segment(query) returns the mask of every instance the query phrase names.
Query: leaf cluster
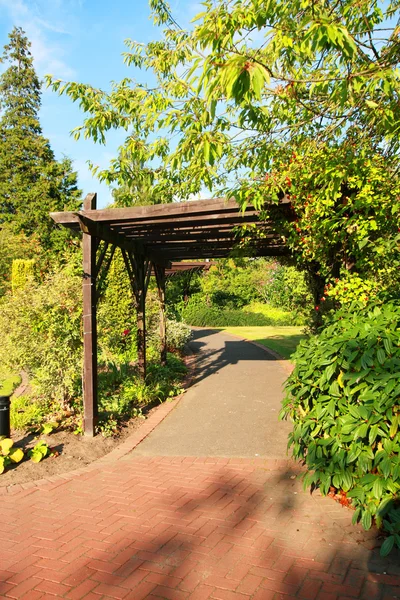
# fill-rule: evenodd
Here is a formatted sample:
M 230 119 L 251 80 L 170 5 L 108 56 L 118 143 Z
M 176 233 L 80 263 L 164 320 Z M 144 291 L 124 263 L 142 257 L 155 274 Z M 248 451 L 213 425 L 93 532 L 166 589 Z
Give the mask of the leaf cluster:
M 379 527 L 397 505 L 400 487 L 400 387 L 398 377 L 400 366 L 400 306 L 394 303 L 388 303 L 384 306 L 367 309 L 354 306 L 336 313 L 329 324 L 318 334 L 301 343 L 294 356 L 295 368 L 286 385 L 286 395 L 280 417 L 290 417 L 295 425 L 288 441 L 294 457 L 303 459 L 307 469 L 304 481 L 305 486 L 318 487 L 324 495 L 334 490 L 345 494 L 355 510 L 352 522 L 360 520 L 365 529 L 369 529 L 374 519 Z M 400 548 L 400 537 L 394 523 L 396 543 Z

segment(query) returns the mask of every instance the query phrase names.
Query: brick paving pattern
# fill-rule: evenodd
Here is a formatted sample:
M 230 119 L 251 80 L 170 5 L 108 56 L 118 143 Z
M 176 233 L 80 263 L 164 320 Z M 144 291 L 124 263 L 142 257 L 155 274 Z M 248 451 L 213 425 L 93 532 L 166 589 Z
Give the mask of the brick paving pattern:
M 32 600 L 62 598 L 70 600 L 157 600 L 291 600 L 386 600 L 400 598 L 400 553 L 396 551 L 388 558 L 379 558 L 380 541 L 375 530 L 368 532 L 351 525 L 352 512 L 329 499 L 303 492 L 299 478 L 300 468 L 289 460 L 265 458 L 231 458 L 140 455 L 135 449 L 163 421 L 162 429 L 175 418 L 174 408 L 180 409 L 185 396 L 180 401 L 161 405 L 134 435 L 105 457 L 83 469 L 37 482 L 0 488 L 0 598 Z M 269 449 L 279 446 L 279 455 L 284 456 L 286 441 L 271 409 L 271 402 L 280 403 L 274 396 L 265 407 L 263 380 L 249 375 L 250 356 L 246 356 L 246 346 L 226 342 L 226 336 L 221 334 L 219 342 L 209 331 L 200 333 L 202 358 L 196 372 L 201 377 L 195 388 L 201 400 L 207 387 L 204 378 L 218 372 L 212 383 L 221 390 L 212 401 L 228 402 L 227 379 L 232 378 L 253 387 L 246 401 L 259 400 L 260 413 L 247 421 L 252 431 L 243 431 L 244 436 L 260 435 L 256 423 L 270 419 Z M 203 446 L 210 447 L 207 430 L 197 404 L 192 416 L 203 424 L 200 428 Z M 189 427 L 180 427 L 178 436 L 194 437 Z M 270 362 L 268 377 L 283 377 Z M 256 370 L 265 378 L 266 365 L 259 362 Z M 223 408 L 218 423 L 224 436 Z M 233 442 L 236 435 L 233 429 L 230 433 Z
M 0 597 L 31 600 L 62 598 L 73 600 L 127 599 L 216 600 L 287 600 L 294 598 L 309 600 L 387 600 L 400 597 L 400 567 L 399 552 L 386 559 L 379 559 L 377 534 L 351 525 L 351 512 L 329 499 L 303 492 L 298 477 L 299 469 L 292 462 L 280 460 L 171 457 L 140 457 L 127 454 L 123 457 L 93 465 L 79 473 L 56 478 L 39 486 L 7 491 L 0 498 Z

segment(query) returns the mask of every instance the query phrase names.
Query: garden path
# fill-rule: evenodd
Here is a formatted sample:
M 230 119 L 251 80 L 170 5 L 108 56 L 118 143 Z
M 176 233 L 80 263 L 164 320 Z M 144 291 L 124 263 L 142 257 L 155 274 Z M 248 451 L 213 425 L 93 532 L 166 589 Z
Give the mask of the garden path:
M 88 467 L 43 481 L 0 489 L 0 599 L 53 600 L 57 598 L 72 600 L 291 600 L 385 600 L 400 598 L 400 552 L 394 552 L 390 558 L 379 558 L 377 531 L 364 532 L 360 526 L 351 526 L 351 512 L 328 498 L 303 492 L 298 477 L 301 468 L 288 459 L 251 457 L 254 448 L 251 444 L 237 445 L 234 436 L 243 435 L 244 429 L 229 430 L 232 446 L 219 446 L 221 452 L 248 453 L 246 457 L 194 456 L 140 455 L 147 442 L 133 452 L 129 443 Z M 219 413 L 223 418 L 235 402 L 234 395 L 245 394 L 245 407 L 251 406 L 254 397 L 255 410 L 238 418 L 251 426 L 245 434 L 253 438 L 268 419 L 268 407 L 257 407 L 256 381 L 265 386 L 265 396 L 273 406 L 280 401 L 271 394 L 273 388 L 278 396 L 283 376 L 276 362 L 251 354 L 251 360 L 244 360 L 237 349 L 252 353 L 246 344 L 234 345 L 231 337 L 202 332 L 192 343 L 204 351 L 198 358 L 195 387 L 174 408 L 165 404 L 151 416 L 139 431 L 150 431 L 166 415 L 164 422 L 158 426 L 161 434 L 166 425 L 189 427 L 184 409 L 186 401 L 194 406 L 202 391 L 211 396 L 210 403 L 191 412 L 195 421 L 201 413 L 203 421 L 197 432 L 197 447 L 204 448 L 202 437 L 206 437 L 208 448 L 215 439 L 214 421 Z M 212 418 L 207 416 L 226 392 L 231 403 Z M 191 436 L 181 430 L 178 435 L 186 445 L 196 430 L 193 426 Z M 226 419 L 232 428 L 239 415 Z M 165 443 L 161 436 L 153 437 L 155 444 Z M 271 377 L 262 379 L 265 368 Z M 283 450 L 275 444 L 274 453 Z M 262 446 L 262 453 L 268 452 L 268 446 Z M 218 351 L 218 339 L 224 343 Z M 219 379 L 226 383 L 220 388 Z
M 286 458 L 287 438 L 291 425 L 287 422 L 279 422 L 278 415 L 281 405 L 283 384 L 288 374 L 280 362 L 265 349 L 214 329 L 196 329 L 189 346 L 196 355 L 194 381 L 176 408 L 133 452 L 138 455 L 248 457 Z

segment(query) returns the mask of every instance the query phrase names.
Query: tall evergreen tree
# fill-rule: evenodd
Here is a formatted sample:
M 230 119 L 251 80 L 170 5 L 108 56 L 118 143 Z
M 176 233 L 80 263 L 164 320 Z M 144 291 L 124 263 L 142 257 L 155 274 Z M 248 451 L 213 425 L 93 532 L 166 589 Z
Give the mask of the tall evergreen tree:
M 4 53 L 0 61 L 9 66 L 0 77 L 0 222 L 9 222 L 15 233 L 37 234 L 44 249 L 52 249 L 60 237 L 49 216 L 49 212 L 67 209 L 74 210 L 80 208 L 80 192 L 77 187 L 77 175 L 72 170 L 71 160 L 64 158 L 61 162 L 56 161 L 48 140 L 43 136 L 39 118 L 39 112 L 41 104 L 41 83 L 35 71 L 29 41 L 22 29 L 16 26 L 9 36 L 9 44 L 4 47 Z

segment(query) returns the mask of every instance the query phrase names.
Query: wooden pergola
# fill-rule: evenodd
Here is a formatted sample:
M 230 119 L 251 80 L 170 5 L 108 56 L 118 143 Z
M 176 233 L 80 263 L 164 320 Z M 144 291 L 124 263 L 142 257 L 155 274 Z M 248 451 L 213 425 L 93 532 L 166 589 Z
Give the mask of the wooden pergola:
M 88 194 L 83 202 L 83 211 L 51 213 L 52 219 L 58 224 L 83 233 L 83 324 L 84 346 L 83 384 L 84 406 L 84 433 L 90 436 L 94 436 L 98 418 L 97 371 L 97 325 L 96 314 L 97 304 L 116 248 L 120 248 L 129 277 L 136 307 L 138 338 L 138 367 L 140 375 L 144 378 L 146 374 L 146 339 L 145 302 L 150 276 L 155 275 L 160 303 L 161 360 L 165 363 L 167 350 L 166 337 L 165 294 L 166 278 L 180 271 L 202 269 L 207 263 L 189 262 L 196 260 L 207 261 L 211 259 L 228 257 L 234 249 L 243 244 L 245 235 L 243 226 L 250 227 L 254 234 L 242 249 L 242 255 L 259 256 L 281 256 L 288 253 L 282 235 L 274 229 L 272 221 L 262 221 L 258 212 L 250 205 L 242 212 L 234 200 L 217 199 L 125 208 L 96 209 L 97 199 L 96 194 Z M 284 201 L 279 205 L 270 208 L 287 219 L 290 215 L 290 205 Z

